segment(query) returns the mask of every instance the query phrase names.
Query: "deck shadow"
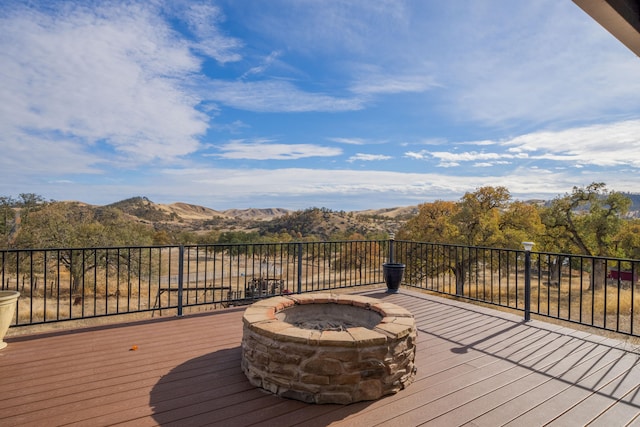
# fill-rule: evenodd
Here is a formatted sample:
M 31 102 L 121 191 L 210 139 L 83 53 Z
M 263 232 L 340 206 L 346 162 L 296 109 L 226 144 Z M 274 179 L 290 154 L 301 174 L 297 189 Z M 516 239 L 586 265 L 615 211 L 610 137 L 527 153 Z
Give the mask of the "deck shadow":
M 320 417 L 324 422 L 332 420 L 337 421 L 363 410 L 372 402 L 360 402 L 349 405 L 311 404 L 284 398 L 271 394 L 250 384 L 240 367 L 241 347 L 224 349 L 195 358 L 179 365 L 161 378 L 152 389 L 150 395 L 150 406 L 153 411 L 152 417 L 160 425 L 247 425 L 257 423 L 267 423 L 271 425 L 293 425 L 298 423 L 311 424 L 314 419 Z

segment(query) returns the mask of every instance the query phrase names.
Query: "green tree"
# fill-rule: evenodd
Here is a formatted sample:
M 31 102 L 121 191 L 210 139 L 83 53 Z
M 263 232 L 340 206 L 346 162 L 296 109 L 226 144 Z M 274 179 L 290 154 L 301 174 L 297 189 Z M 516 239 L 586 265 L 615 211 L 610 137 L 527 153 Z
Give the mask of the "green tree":
M 364 236 L 358 233 L 353 233 L 348 238 L 349 242 L 346 242 L 344 247 L 336 261 L 335 267 L 342 269 L 353 269 L 358 272 L 359 282 L 363 284 L 363 277 L 366 269 L 372 267 L 380 266 L 380 245 L 376 242 L 366 241 Z
M 198 244 L 204 244 L 202 245 L 211 244 L 215 244 L 218 240 L 220 236 L 220 231 L 216 230 L 211 230 L 203 234 L 198 237 Z
M 557 251 L 567 253 L 575 253 L 598 257 L 617 256 L 621 255 L 621 248 L 615 241 L 624 221 L 622 217 L 628 210 L 632 201 L 621 193 L 607 190 L 605 183 L 593 183 L 585 187 L 574 187 L 572 193 L 555 198 L 549 207 L 543 210 L 542 217 L 546 228 L 553 236 Z M 594 273 L 591 287 L 596 288 L 603 287 L 606 279 L 605 260 L 595 260 L 593 264 Z M 561 262 L 554 271 L 554 275 L 559 277 Z
M 137 260 L 129 256 L 121 259 L 108 256 L 105 248 L 119 246 L 137 246 L 150 245 L 152 241 L 152 230 L 148 227 L 125 218 L 120 211 L 112 208 L 95 209 L 75 203 L 51 202 L 35 211 L 29 213 L 29 220 L 20 227 L 16 240 L 16 245 L 21 248 L 60 248 L 59 259 L 71 275 L 73 289 L 77 290 L 87 272 L 97 268 L 111 268 L 115 265 L 125 268 Z
M 630 220 L 623 222 L 618 235 L 614 238 L 616 249 L 622 252 L 624 257 L 634 259 L 640 259 L 640 220 Z
M 41 196 L 33 193 L 21 193 L 16 204 L 19 209 L 19 216 L 18 220 L 22 226 L 29 220 L 29 215 L 34 212 L 46 206 L 48 202 Z
M 1 196 L 0 201 L 0 247 L 8 248 L 10 244 L 10 240 L 13 228 L 15 224 L 16 214 L 15 209 L 16 201 L 11 197 Z
M 255 232 L 230 231 L 220 233 L 217 243 L 222 244 L 254 243 L 260 241 L 260 237 L 259 233 Z
M 508 191 L 505 187 L 482 187 L 473 192 L 466 193 L 458 204 L 459 208 L 453 220 L 458 230 L 459 241 L 455 243 L 460 243 L 471 246 L 499 246 L 503 244 L 503 239 L 500 231 L 500 220 L 501 212 L 507 207 L 511 197 Z
M 430 203 L 425 203 L 418 206 L 418 214 L 407 221 L 399 230 L 396 237 L 400 240 L 411 240 L 424 242 L 443 243 L 455 243 L 459 242 L 459 231 L 456 225 L 451 219 L 458 214 L 459 208 L 457 203 L 449 201 L 437 201 Z
M 593 183 L 586 187 L 574 187 L 572 193 L 555 198 L 549 207 L 544 210 L 542 216 L 547 230 L 554 230 L 556 235 L 564 237 L 555 249 L 560 251 L 578 253 L 593 256 L 614 256 L 618 255 L 613 241 L 618 233 L 624 221 L 622 217 L 628 210 L 631 203 L 630 199 L 621 193 L 607 190 L 605 183 Z
M 152 241 L 153 245 L 159 246 L 170 245 L 174 242 L 173 241 L 172 237 L 168 231 L 164 229 L 154 231 Z
M 410 220 L 399 230 L 398 237 L 400 239 L 456 245 L 519 248 L 522 241 L 534 239 L 543 232 L 543 226 L 536 208 L 521 202 L 512 202 L 510 194 L 505 187 L 482 187 L 473 192 L 466 193 L 459 202 L 438 201 L 420 205 L 418 215 Z M 411 276 L 419 280 L 448 272 L 454 274 L 457 294 L 463 294 L 465 279 L 471 280 L 475 273 L 477 251 L 455 246 L 436 246 L 432 248 L 431 261 L 427 262 L 421 258 L 419 245 L 415 245 L 407 254 L 411 261 L 405 262 Z
M 541 218 L 539 209 L 534 205 L 519 201 L 515 201 L 510 203 L 507 208 L 502 211 L 499 218 L 500 246 L 507 248 L 518 249 L 522 248 L 522 242 L 527 241 L 538 241 L 545 233 L 545 228 Z
M 260 236 L 258 232 L 230 231 L 220 233 L 217 244 L 227 244 L 229 245 L 226 250 L 230 255 L 236 255 L 243 254 L 250 255 L 253 246 L 249 245 L 260 241 Z

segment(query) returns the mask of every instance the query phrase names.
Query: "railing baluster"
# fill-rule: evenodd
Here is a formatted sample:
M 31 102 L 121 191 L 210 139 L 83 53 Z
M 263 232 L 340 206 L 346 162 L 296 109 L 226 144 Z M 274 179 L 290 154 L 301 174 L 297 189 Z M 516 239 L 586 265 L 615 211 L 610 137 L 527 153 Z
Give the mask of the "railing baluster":
M 297 293 L 300 294 L 302 293 L 302 273 L 303 269 L 302 262 L 303 257 L 302 254 L 303 245 L 301 242 L 297 244 Z
M 183 313 L 183 301 L 184 269 L 184 246 L 180 244 L 179 248 L 178 263 L 178 287 L 177 296 L 178 300 L 177 315 L 182 317 Z

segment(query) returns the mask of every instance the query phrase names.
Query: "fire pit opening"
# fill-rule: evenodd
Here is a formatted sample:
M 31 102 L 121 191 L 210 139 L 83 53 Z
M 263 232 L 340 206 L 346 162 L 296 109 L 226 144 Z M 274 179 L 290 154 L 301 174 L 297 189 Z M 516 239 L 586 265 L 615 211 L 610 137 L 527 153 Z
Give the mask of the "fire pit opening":
M 364 296 L 320 294 L 304 294 L 275 297 L 257 302 L 246 309 L 243 317 L 242 368 L 251 383 L 277 395 L 312 403 L 334 403 L 345 404 L 365 400 L 374 400 L 386 395 L 396 393 L 410 384 L 415 377 L 415 342 L 417 333 L 414 319 L 411 313 L 397 305 Z
M 345 331 L 350 328 L 361 327 L 372 329 L 382 320 L 382 316 L 377 312 L 350 305 L 340 304 L 307 304 L 305 305 L 296 305 L 276 313 L 275 318 L 298 328 L 323 331 Z

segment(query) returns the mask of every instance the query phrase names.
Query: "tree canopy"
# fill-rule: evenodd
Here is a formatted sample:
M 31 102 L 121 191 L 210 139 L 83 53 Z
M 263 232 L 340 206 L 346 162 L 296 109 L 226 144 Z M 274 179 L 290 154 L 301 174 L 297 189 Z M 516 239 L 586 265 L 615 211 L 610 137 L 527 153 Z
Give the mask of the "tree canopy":
M 28 220 L 22 223 L 15 242 L 17 247 L 36 248 L 110 247 L 117 246 L 135 246 L 148 245 L 152 244 L 153 230 L 149 227 L 139 223 L 127 220 L 119 210 L 111 208 L 102 208 L 98 210 L 89 209 L 79 204 L 74 204 L 58 202 L 49 202 L 38 210 L 28 213 Z
M 487 246 L 513 248 L 520 248 L 522 240 L 536 240 L 544 230 L 537 207 L 521 202 L 512 202 L 510 192 L 504 187 L 482 187 L 473 192 L 466 193 L 458 202 L 444 201 L 437 201 L 420 205 L 418 214 L 412 218 L 399 230 L 398 239 L 415 240 L 437 243 L 459 244 L 471 246 Z

